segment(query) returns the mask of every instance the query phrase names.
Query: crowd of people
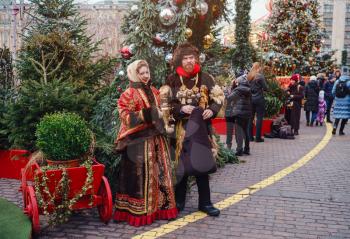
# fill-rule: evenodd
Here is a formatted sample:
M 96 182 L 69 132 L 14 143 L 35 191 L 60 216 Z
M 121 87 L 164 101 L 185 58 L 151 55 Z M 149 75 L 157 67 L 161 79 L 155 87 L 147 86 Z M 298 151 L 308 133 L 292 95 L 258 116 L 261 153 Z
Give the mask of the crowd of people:
M 333 106 L 333 115 L 334 121 L 332 133 L 335 135 L 339 124 L 340 123 L 339 135 L 344 135 L 344 129 L 350 116 L 350 78 L 346 75 L 341 76 L 341 72 L 338 68 L 334 73 L 326 74 L 321 73 L 316 76 L 311 76 L 309 82 L 305 88 L 305 103 L 304 107 L 306 114 L 306 125 L 311 127 L 320 125 L 322 126 L 325 118 L 328 123 L 333 123 L 331 119 L 331 110 Z
M 152 86 L 149 64 L 144 60 L 137 60 L 128 65 L 127 72 L 130 83 L 129 87 L 123 92 L 118 101 L 118 108 L 121 125 L 115 144 L 122 156 L 118 179 L 114 217 L 115 222 L 126 222 L 134 226 L 148 225 L 158 219 L 171 220 L 177 217 L 179 212 L 184 209 L 189 175 L 195 177 L 198 190 L 198 209 L 210 216 L 217 216 L 221 213 L 211 202 L 209 174 L 216 172 L 215 155 L 218 149 L 212 132 L 211 119 L 215 118 L 226 100 L 227 104 L 225 114 L 227 125 L 227 148 L 232 149 L 233 130 L 235 132 L 236 148 L 236 156 L 250 155 L 250 141 L 265 142 L 262 133 L 262 122 L 265 111 L 265 101 L 264 92 L 268 89 L 261 64 L 255 62 L 250 71 L 237 76 L 230 87 L 224 91 L 215 82 L 213 77 L 202 70 L 199 60 L 199 50 L 187 42 L 175 48 L 172 64 L 175 72 L 169 76 L 165 84 L 159 90 Z M 334 102 L 334 134 L 341 120 L 340 135 L 344 134 L 343 130 L 350 115 L 350 81 L 348 76 L 340 76 L 338 71 L 328 79 L 312 76 L 309 83 L 305 86 L 301 77 L 296 74 L 292 76 L 287 90 L 288 100 L 285 117 L 293 134 L 298 136 L 303 99 L 306 98 L 305 107 L 308 126 L 323 125 L 324 118 L 331 122 L 330 114 L 333 98 Z M 253 134 L 253 123 L 256 127 L 254 138 Z
M 311 76 L 307 85 L 300 74 L 293 74 L 290 79 L 290 84 L 286 90 L 287 98 L 285 114 L 283 119 L 278 117 L 272 126 L 272 132 L 274 126 L 278 126 L 289 125 L 285 128 L 290 129 L 284 138 L 292 139 L 295 135 L 299 135 L 301 110 L 304 106 L 306 121 L 306 126 L 311 127 L 319 125 L 323 127 L 325 119 L 328 123 L 333 123 L 331 119 L 331 112 L 332 108 L 334 121 L 333 128 L 333 135 L 335 135 L 340 122 L 339 135 L 344 135 L 344 129 L 350 116 L 350 79 L 347 75 L 342 76 L 340 70 L 338 69 L 329 74 L 321 73 L 316 76 Z M 264 142 L 264 139 L 261 134 L 262 125 L 265 109 L 265 102 L 264 93 L 267 89 L 265 78 L 263 73 L 263 69 L 260 64 L 255 62 L 248 74 L 239 76 L 233 81 L 231 86 L 225 89 L 227 104 L 225 111 L 225 115 L 227 128 L 226 136 L 226 142 L 227 148 L 232 149 L 233 132 L 235 132 L 236 146 L 236 156 L 249 155 L 250 153 L 249 141 Z M 255 122 L 256 133 L 254 139 L 253 134 L 253 122 Z M 277 133 L 273 132 L 267 137 L 279 137 Z M 243 148 L 243 139 L 245 144 Z

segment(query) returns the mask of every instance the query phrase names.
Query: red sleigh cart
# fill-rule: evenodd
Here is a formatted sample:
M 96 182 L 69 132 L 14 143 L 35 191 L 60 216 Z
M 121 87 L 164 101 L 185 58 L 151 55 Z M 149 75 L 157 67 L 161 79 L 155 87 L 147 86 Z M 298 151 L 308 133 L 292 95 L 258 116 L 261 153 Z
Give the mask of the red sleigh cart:
M 93 175 L 92 188 L 88 189 L 85 194 L 76 201 L 72 206 L 72 210 L 84 209 L 97 207 L 101 222 L 108 223 L 112 216 L 112 196 L 110 186 L 106 177 L 104 175 L 103 177 L 105 166 L 94 161 L 92 168 Z M 40 195 L 48 195 L 44 193 L 45 189 L 42 187 L 34 187 L 34 183 L 33 181 L 36 176 L 39 181 L 43 180 L 43 173 L 37 163 L 35 163 L 31 166 L 31 170 L 24 171 L 22 168 L 22 176 L 21 187 L 23 195 L 24 205 L 24 213 L 28 215 L 32 222 L 33 233 L 39 233 L 40 229 L 39 214 L 43 215 L 45 209 L 39 206 L 37 195 L 34 188 L 40 188 Z M 84 186 L 87 175 L 87 168 L 79 166 L 81 167 L 78 167 L 67 168 L 66 171 L 69 178 L 69 186 L 68 199 L 74 198 L 76 194 L 81 192 L 82 187 Z M 63 170 L 58 169 L 56 170 L 47 170 L 46 173 L 47 179 L 45 179 L 47 183 L 47 187 L 50 193 L 54 194 L 62 177 Z M 62 200 L 61 198 L 57 197 L 52 205 L 46 208 L 49 214 L 53 212 L 56 203 L 59 205 Z M 43 200 L 48 200 L 47 196 L 43 196 Z

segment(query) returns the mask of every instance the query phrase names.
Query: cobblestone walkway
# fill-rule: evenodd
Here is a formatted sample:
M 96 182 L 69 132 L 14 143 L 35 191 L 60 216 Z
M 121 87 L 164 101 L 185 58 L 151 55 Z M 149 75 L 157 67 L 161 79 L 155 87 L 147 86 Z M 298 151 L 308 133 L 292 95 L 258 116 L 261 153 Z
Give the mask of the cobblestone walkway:
M 303 167 L 288 175 L 276 183 L 263 189 L 241 201 L 225 209 L 218 218 L 207 217 L 172 232 L 161 238 L 298 238 L 350 238 L 350 136 L 349 124 L 344 132 L 348 134 L 342 137 L 334 136 L 327 146 L 312 160 Z M 212 201 L 216 203 L 238 192 L 243 189 L 260 181 L 289 166 L 297 161 L 319 143 L 326 131 L 326 127 L 302 127 L 299 136 L 294 140 L 266 139 L 265 143 L 252 143 L 251 147 L 252 155 L 239 158 L 245 161 L 239 164 L 229 165 L 219 171 L 211 177 Z M 146 227 L 135 228 L 122 223 L 117 224 L 112 222 L 107 225 L 100 223 L 96 210 L 86 210 L 74 214 L 69 223 L 53 228 L 48 228 L 44 225 L 39 238 L 129 238 L 158 227 L 168 222 L 160 221 Z M 15 180 L 8 180 L 0 179 L 0 195 L 22 207 L 21 195 L 18 191 L 19 182 Z M 197 196 L 196 187 L 193 187 L 189 195 L 185 210 L 179 215 L 182 217 L 196 211 L 197 205 Z

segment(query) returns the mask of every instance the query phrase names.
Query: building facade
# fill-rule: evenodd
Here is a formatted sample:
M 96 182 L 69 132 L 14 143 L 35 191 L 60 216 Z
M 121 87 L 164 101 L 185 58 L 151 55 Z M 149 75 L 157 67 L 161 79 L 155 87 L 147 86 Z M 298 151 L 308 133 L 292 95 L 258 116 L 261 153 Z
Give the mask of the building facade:
M 341 64 L 342 55 L 342 51 L 345 50 L 348 52 L 347 63 L 348 65 L 350 62 L 350 0 L 320 0 L 320 13 L 322 17 L 323 25 L 329 38 L 325 40 L 323 50 L 337 50 L 335 55 L 338 64 Z
M 121 47 L 122 43 L 125 38 L 121 31 L 121 26 L 123 17 L 135 0 L 126 0 L 108 1 L 101 1 L 94 4 L 85 4 L 79 3 L 77 7 L 81 15 L 85 17 L 88 21 L 87 30 L 87 34 L 92 36 L 93 41 L 101 41 L 100 50 L 96 55 L 104 55 L 115 56 Z M 26 13 L 30 7 L 30 5 L 24 5 L 21 10 L 18 4 L 17 6 L 2 4 L 4 5 L 0 5 L 0 47 L 7 46 L 11 51 L 20 49 L 21 43 L 21 35 L 26 25 L 30 24 L 30 19 Z

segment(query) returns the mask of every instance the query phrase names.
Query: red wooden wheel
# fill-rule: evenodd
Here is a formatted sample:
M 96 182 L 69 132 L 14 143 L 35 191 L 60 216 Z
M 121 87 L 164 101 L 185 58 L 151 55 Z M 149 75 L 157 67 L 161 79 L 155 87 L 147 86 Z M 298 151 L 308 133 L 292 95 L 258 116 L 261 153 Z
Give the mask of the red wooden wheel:
M 39 212 L 38 209 L 37 201 L 35 195 L 33 186 L 27 186 L 25 190 L 26 194 L 26 198 L 24 208 L 25 206 L 24 211 L 32 221 L 32 229 L 34 234 L 36 234 L 40 232 Z
M 98 195 L 102 197 L 102 202 L 101 204 L 97 206 L 101 221 L 105 222 L 103 223 L 108 223 L 112 216 L 112 212 L 113 208 L 112 203 L 112 196 L 110 186 L 106 177 L 104 176 L 102 176 L 101 184 L 98 193 Z
M 23 205 L 25 206 L 27 204 L 26 201 L 26 195 L 27 183 L 25 173 L 25 171 L 22 167 L 21 172 L 21 182 L 20 191 L 22 191 L 23 199 Z

